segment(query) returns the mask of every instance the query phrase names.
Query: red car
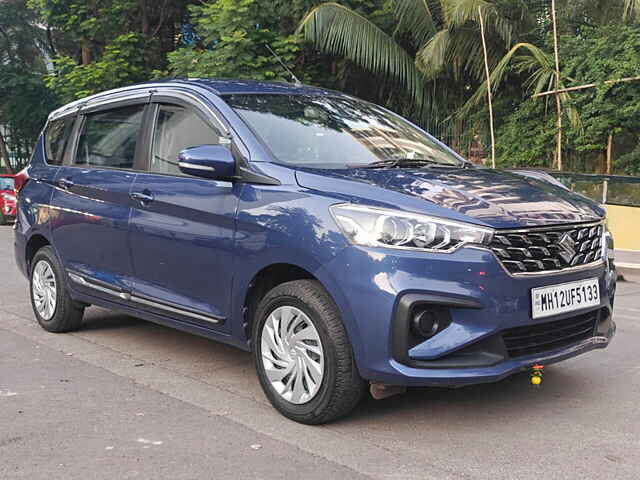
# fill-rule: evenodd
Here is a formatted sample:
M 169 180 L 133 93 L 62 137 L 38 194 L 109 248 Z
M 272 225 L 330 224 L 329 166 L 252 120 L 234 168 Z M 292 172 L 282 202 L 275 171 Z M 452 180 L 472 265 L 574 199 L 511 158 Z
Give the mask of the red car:
M 15 219 L 16 213 L 16 197 L 14 189 L 14 175 L 0 174 L 0 225 L 5 225 L 11 220 Z

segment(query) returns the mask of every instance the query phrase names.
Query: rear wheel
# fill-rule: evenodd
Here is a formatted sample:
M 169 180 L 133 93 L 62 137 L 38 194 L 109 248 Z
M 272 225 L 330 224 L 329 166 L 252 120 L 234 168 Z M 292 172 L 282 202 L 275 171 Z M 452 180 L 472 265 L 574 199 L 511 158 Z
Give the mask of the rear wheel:
M 257 309 L 253 332 L 254 358 L 260 382 L 266 395 L 277 410 L 290 419 L 307 424 L 319 424 L 329 422 L 347 414 L 356 406 L 365 390 L 365 383 L 359 376 L 353 356 L 352 348 L 334 302 L 318 282 L 309 280 L 299 280 L 278 285 L 266 295 Z
M 53 250 L 49 245 L 38 250 L 31 262 L 30 285 L 31 300 L 34 313 L 38 322 L 45 330 L 56 333 L 70 332 L 80 328 L 85 307 L 73 301 L 68 293 L 64 273 Z

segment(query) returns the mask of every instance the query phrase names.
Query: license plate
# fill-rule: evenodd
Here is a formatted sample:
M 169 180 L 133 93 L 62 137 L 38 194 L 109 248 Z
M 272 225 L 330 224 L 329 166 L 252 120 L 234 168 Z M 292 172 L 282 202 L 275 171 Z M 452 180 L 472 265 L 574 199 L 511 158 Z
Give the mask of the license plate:
M 595 306 L 600 305 L 600 296 L 598 279 L 587 280 L 568 283 L 546 287 L 534 288 L 531 293 L 532 299 L 532 313 L 533 319 L 541 318 L 560 314 Z

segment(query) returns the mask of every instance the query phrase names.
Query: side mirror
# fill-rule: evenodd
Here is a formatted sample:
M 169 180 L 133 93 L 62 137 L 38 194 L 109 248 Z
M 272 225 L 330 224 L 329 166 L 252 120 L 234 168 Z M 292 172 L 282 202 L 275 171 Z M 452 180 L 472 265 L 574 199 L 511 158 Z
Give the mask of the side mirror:
M 179 154 L 178 165 L 181 171 L 186 174 L 194 176 L 215 179 L 230 179 L 236 176 L 236 163 L 230 150 L 226 147 L 218 145 L 202 145 L 185 149 Z

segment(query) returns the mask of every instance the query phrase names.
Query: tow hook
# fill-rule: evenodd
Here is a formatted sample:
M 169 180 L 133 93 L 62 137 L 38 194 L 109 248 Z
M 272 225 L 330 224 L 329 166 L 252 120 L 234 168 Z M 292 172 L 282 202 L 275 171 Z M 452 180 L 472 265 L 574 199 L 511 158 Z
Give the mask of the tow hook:
M 543 378 L 543 376 L 544 366 L 536 364 L 531 367 L 530 376 L 530 381 L 533 386 L 537 387 L 541 385 Z
M 379 383 L 371 383 L 370 388 L 370 392 L 372 397 L 376 400 L 380 400 L 388 398 L 397 395 L 406 393 L 407 388 L 403 386 L 388 385 Z

